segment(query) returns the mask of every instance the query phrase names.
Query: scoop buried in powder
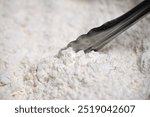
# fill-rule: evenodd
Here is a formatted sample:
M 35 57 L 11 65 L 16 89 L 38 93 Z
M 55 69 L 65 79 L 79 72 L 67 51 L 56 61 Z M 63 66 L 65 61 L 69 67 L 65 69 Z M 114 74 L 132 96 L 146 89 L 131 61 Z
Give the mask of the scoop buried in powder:
M 114 39 L 117 36 L 123 32 L 134 24 L 147 14 L 150 12 L 150 2 L 149 0 L 145 0 L 134 8 L 120 17 L 108 22 L 101 26 L 97 28 L 95 28 L 91 30 L 86 34 L 82 35 L 77 38 L 77 40 L 71 42 L 66 46 L 68 47 L 72 47 L 75 52 L 82 50 L 86 53 L 87 53 L 93 50 L 96 51 L 97 51 L 103 47 L 108 43 Z

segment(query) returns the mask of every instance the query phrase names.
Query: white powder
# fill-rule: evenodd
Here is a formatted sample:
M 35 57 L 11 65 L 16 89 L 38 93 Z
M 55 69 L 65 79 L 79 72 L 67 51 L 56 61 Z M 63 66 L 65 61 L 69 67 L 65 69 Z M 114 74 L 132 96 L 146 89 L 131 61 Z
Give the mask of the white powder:
M 143 84 L 144 80 L 144 76 L 140 73 L 136 64 L 136 56 L 131 50 L 125 51 L 127 50 L 121 50 L 125 52 L 121 57 L 120 54 L 116 49 L 110 54 L 92 52 L 88 54 L 84 54 L 82 51 L 76 54 L 70 49 L 62 52 L 59 58 L 55 57 L 45 59 L 38 65 L 37 74 L 37 78 L 42 85 L 45 85 L 42 89 L 40 85 L 37 86 L 36 91 L 41 91 L 42 93 L 36 95 L 37 99 L 41 99 L 41 96 L 46 99 L 102 99 L 140 99 L 144 98 L 147 92 L 146 86 Z M 129 53 L 130 55 L 127 59 L 126 57 Z M 129 64 L 123 64 L 127 62 Z M 118 58 L 115 56 L 118 55 Z
M 44 0 L 29 0 L 28 2 L 25 0 L 7 0 L 3 1 L 0 1 L 0 24 L 0 99 L 149 99 L 150 89 L 150 33 L 149 26 L 150 20 L 150 16 L 148 16 L 133 27 L 110 43 L 100 52 L 93 52 L 86 54 L 81 51 L 76 53 L 70 48 L 62 52 L 57 56 L 58 51 L 80 35 L 87 32 L 90 29 L 96 26 L 99 26 L 107 21 L 112 19 L 122 14 L 140 2 L 140 0 L 128 0 L 124 1 L 114 0 L 95 0 L 91 1 L 85 0 Z

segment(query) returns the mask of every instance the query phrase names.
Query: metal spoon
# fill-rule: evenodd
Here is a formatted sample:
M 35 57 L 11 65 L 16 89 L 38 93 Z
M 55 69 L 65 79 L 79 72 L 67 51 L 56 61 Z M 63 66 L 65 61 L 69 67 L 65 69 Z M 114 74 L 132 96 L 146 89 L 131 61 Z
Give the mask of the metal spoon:
M 145 0 L 142 2 L 134 8 L 130 10 L 130 11 L 119 17 L 113 20 L 106 23 L 99 27 L 91 29 L 87 34 L 84 34 L 78 37 L 77 40 L 70 42 L 65 49 L 71 47 L 72 47 L 75 52 L 82 50 L 86 53 L 90 52 L 91 51 L 97 51 L 101 49 L 103 47 L 108 43 L 111 41 L 117 36 L 126 30 L 138 21 L 145 16 L 150 12 L 150 0 Z

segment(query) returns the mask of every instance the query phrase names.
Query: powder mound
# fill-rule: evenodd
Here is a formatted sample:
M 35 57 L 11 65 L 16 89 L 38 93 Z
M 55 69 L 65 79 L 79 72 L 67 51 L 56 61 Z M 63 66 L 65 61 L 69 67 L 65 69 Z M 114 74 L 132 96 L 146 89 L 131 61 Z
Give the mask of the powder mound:
M 124 52 L 124 55 L 120 58 L 117 59 L 115 56 L 111 56 L 108 54 L 93 52 L 86 54 L 82 51 L 76 53 L 70 48 L 59 53 L 59 57 L 52 57 L 46 58 L 40 62 L 38 66 L 36 75 L 39 82 L 40 82 L 34 90 L 35 98 L 40 99 L 117 99 L 131 99 L 137 99 L 144 98 L 146 91 L 144 91 L 143 76 L 139 71 L 136 63 L 130 62 L 134 57 L 135 55 L 125 59 L 124 57 L 126 53 L 130 54 L 130 51 Z M 125 60 L 127 64 L 123 64 Z M 138 78 L 141 77 L 141 79 Z
M 81 81 L 86 77 L 85 75 L 91 74 L 90 71 L 91 70 L 98 70 L 95 68 L 93 69 L 91 65 L 91 64 L 96 63 L 98 63 L 97 59 L 98 60 L 100 58 L 98 53 L 94 52 L 92 52 L 89 54 L 84 54 L 83 50 L 77 53 L 76 53 L 70 48 L 66 50 L 59 53 L 58 57 L 50 57 L 49 59 L 45 59 L 38 65 L 38 69 L 37 76 L 38 76 L 40 81 L 44 83 L 45 82 L 50 78 L 59 79 L 70 80 L 72 79 L 73 81 L 75 77 L 76 80 L 76 78 Z M 101 55 L 101 58 L 107 56 L 105 55 Z M 92 69 L 86 69 L 87 66 Z M 88 70 L 89 70 L 89 71 L 85 71 Z M 88 75 L 87 77 L 89 77 Z M 68 79 L 69 78 L 71 79 Z

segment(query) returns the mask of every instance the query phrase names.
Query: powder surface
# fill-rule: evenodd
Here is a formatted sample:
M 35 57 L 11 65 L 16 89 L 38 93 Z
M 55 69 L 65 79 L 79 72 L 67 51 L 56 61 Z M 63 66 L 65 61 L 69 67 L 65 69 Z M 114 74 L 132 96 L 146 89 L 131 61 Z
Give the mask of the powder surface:
M 111 57 L 109 54 L 92 52 L 88 54 L 84 54 L 82 51 L 76 54 L 70 49 L 69 49 L 62 52 L 59 57 L 51 58 L 44 59 L 38 66 L 37 71 L 37 78 L 42 85 L 46 85 L 41 89 L 40 85 L 37 86 L 36 91 L 41 91 L 42 93 L 36 95 L 37 99 L 39 96 L 41 99 L 41 94 L 44 95 L 43 98 L 48 99 L 86 99 L 128 99 L 144 99 L 148 89 L 148 84 L 144 84 L 144 80 L 145 76 L 141 74 L 136 64 L 136 56 L 131 50 L 125 51 L 127 50 L 121 50 L 125 53 L 121 56 L 118 55 L 122 54 L 115 50 L 111 53 Z M 130 55 L 127 59 L 126 57 L 129 53 Z M 116 54 L 118 56 L 116 59 Z
M 114 40 L 99 52 L 93 52 L 86 54 L 82 51 L 76 53 L 70 48 L 61 52 L 62 53 L 57 54 L 59 50 L 66 46 L 71 41 L 76 39 L 80 35 L 88 32 L 91 28 L 99 26 L 107 21 L 117 17 L 124 13 L 143 0 L 128 0 L 124 1 L 114 0 L 60 0 L 17 0 L 6 0 L 4 1 L 0 0 L 0 26 L 0 99 L 149 99 L 150 97 L 150 27 L 150 16 L 146 17 L 134 26 Z

